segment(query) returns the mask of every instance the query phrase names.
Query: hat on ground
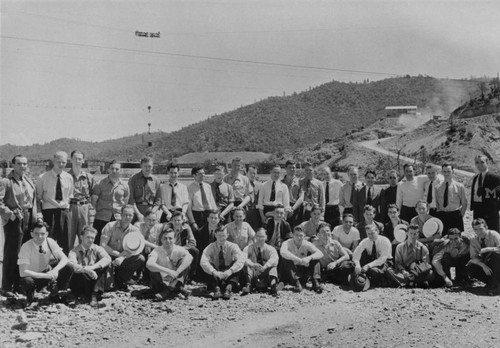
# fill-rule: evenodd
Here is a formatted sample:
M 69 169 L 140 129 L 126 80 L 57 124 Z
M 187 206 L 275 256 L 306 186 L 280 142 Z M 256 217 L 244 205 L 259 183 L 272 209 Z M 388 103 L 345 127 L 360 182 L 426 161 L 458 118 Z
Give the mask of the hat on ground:
M 356 273 L 351 273 L 348 278 L 349 282 L 349 283 L 354 291 L 358 292 L 360 291 L 364 291 L 368 290 L 370 286 L 370 282 L 366 274 L 365 273 L 355 274 Z
M 408 226 L 404 224 L 399 224 L 395 226 L 394 231 L 394 237 L 397 242 L 401 243 L 405 241 L 407 236 Z
M 425 237 L 428 238 L 439 232 L 439 234 L 442 234 L 443 230 L 443 224 L 441 220 L 437 218 L 433 217 L 426 221 L 423 226 L 422 231 Z
M 129 252 L 132 255 L 137 255 L 141 253 L 144 249 L 145 245 L 145 240 L 143 236 L 140 232 L 133 232 L 125 235 L 123 239 L 122 245 L 124 250 Z

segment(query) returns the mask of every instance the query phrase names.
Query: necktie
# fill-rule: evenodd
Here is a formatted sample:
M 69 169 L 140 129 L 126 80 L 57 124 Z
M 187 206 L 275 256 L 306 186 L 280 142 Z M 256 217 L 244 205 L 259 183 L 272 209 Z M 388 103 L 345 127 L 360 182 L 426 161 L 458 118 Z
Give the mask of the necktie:
M 431 203 L 433 199 L 432 189 L 433 185 L 432 181 L 430 181 L 428 189 L 427 199 L 427 203 Z
M 203 183 L 200 183 L 200 189 L 202 198 L 202 202 L 204 210 L 209 210 L 210 208 L 207 197 L 205 191 L 203 187 Z
M 270 198 L 270 202 L 274 202 L 276 199 L 276 195 L 275 186 L 276 182 L 274 180 L 272 183 Z
M 483 238 L 480 243 L 481 247 L 481 248 L 485 248 L 486 247 L 485 238 Z
M 327 205 L 329 202 L 329 182 L 326 182 L 325 195 L 325 201 Z
M 478 183 L 477 192 L 477 196 L 482 197 L 483 189 L 483 180 L 482 173 L 479 174 Z
M 219 253 L 219 271 L 224 271 L 225 269 L 225 260 L 223 251 L 223 247 L 221 245 Z
M 215 195 L 216 203 L 220 204 L 222 200 L 222 194 L 221 196 L 220 185 L 222 184 L 216 183 L 215 184 Z
M 259 265 L 264 265 L 264 262 L 262 253 L 261 248 L 258 248 L 257 259 L 257 263 L 261 264 Z
M 275 226 L 273 234 L 271 240 L 271 245 L 276 246 L 279 239 L 280 229 L 280 223 L 276 223 Z
M 444 196 L 443 207 L 447 207 L 448 203 L 448 196 L 449 188 L 449 184 L 450 183 L 446 182 L 444 193 Z
M 175 208 L 176 204 L 176 195 L 174 187 L 174 185 L 170 184 L 171 188 L 171 204 L 172 208 Z
M 371 187 L 367 187 L 368 193 L 367 191 L 367 195 L 366 204 L 368 205 L 372 205 L 372 196 L 371 192 L 372 188 Z
M 351 205 L 352 205 L 354 201 L 355 187 L 355 183 L 352 183 L 351 186 L 351 190 L 350 201 Z
M 39 253 L 41 254 L 45 254 L 45 252 L 41 244 L 39 247 Z
M 210 230 L 209 233 L 209 241 L 212 242 L 215 240 L 214 234 L 214 230 Z
M 371 252 L 371 256 L 375 258 L 376 256 L 376 245 L 374 240 L 373 242 L 372 250 Z
M 62 189 L 60 176 L 58 173 L 57 178 L 56 189 L 55 196 L 55 200 L 58 201 L 62 201 L 63 199 Z

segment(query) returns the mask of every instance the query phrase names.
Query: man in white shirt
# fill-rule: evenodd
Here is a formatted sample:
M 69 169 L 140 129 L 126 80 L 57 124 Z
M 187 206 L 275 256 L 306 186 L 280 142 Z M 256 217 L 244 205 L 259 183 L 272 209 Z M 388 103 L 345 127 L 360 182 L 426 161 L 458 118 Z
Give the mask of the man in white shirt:
M 163 212 L 160 219 L 160 223 L 169 222 L 174 212 L 178 210 L 182 211 L 184 219 L 186 216 L 189 204 L 189 196 L 187 187 L 178 181 L 178 177 L 180 168 L 178 164 L 174 163 L 170 163 L 167 167 L 167 171 L 169 175 L 168 182 L 160 185 L 161 207 Z
M 332 227 L 338 226 L 340 223 L 341 225 L 339 204 L 340 200 L 340 192 L 342 185 L 343 185 L 341 181 L 333 178 L 331 170 L 329 167 L 323 167 L 323 176 L 324 180 L 323 184 L 325 193 L 325 206 L 324 221 L 329 223 Z
M 211 187 L 208 183 L 204 182 L 205 172 L 201 166 L 192 167 L 191 173 L 194 178 L 194 182 L 190 184 L 188 188 L 189 202 L 187 213 L 188 218 L 194 231 L 197 230 L 203 226 L 206 222 L 211 210 L 216 210 L 217 208 L 212 192 Z
M 280 204 L 284 206 L 286 212 L 291 210 L 290 206 L 289 191 L 287 185 L 280 181 L 281 167 L 276 163 L 271 170 L 271 179 L 262 185 L 259 192 L 259 199 L 257 207 L 261 217 L 262 225 L 265 225 L 268 219 L 276 206 Z
M 402 220 L 409 221 L 417 215 L 415 208 L 418 201 L 422 199 L 424 188 L 424 184 L 430 179 L 426 176 L 419 176 L 415 177 L 413 165 L 405 164 L 404 167 L 405 179 L 398 183 L 396 203 L 400 211 L 400 216 Z

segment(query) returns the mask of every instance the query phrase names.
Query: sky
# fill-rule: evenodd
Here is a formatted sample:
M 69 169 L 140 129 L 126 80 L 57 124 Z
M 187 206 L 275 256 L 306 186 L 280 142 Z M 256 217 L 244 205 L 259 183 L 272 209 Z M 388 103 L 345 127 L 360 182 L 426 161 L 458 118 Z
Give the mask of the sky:
M 99 141 L 145 132 L 150 122 L 151 131 L 174 131 L 212 116 L 273 96 L 287 95 L 332 81 L 371 81 L 403 75 L 428 75 L 440 78 L 468 78 L 472 76 L 496 76 L 500 69 L 500 2 L 462 1 L 276 1 L 147 1 L 23 1 L 1 0 L 0 143 L 21 145 L 40 144 L 62 137 Z M 161 34 L 159 38 L 135 36 L 136 31 Z

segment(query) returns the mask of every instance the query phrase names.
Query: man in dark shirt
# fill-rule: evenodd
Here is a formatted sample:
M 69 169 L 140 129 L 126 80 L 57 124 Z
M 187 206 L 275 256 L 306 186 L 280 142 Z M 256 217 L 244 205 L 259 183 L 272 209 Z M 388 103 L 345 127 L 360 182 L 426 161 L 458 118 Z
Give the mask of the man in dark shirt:
M 130 195 L 128 203 L 134 207 L 135 216 L 133 222 L 138 221 L 144 221 L 144 214 L 148 208 L 151 208 L 154 214 L 159 209 L 161 204 L 160 187 L 160 181 L 156 176 L 152 175 L 153 167 L 153 159 L 150 157 L 145 157 L 141 159 L 141 171 L 132 176 L 129 180 L 128 183 L 130 191 Z
M 381 190 L 380 195 L 380 203 L 379 207 L 380 215 L 380 221 L 385 224 L 389 222 L 390 218 L 388 216 L 388 205 L 396 203 L 397 183 L 398 176 L 396 170 L 391 170 L 388 174 L 388 180 L 389 186 Z

